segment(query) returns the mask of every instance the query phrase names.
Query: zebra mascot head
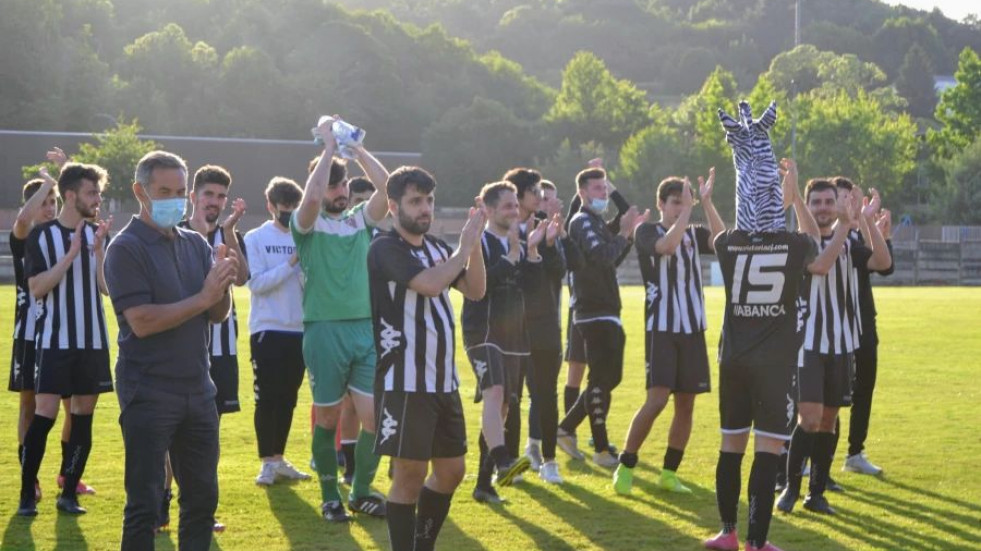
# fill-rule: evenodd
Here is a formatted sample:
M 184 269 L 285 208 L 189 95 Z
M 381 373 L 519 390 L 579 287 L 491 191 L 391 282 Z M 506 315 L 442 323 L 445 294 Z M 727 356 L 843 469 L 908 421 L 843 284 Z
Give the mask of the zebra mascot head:
M 777 164 L 768 132 L 776 122 L 776 103 L 772 102 L 761 117 L 754 122 L 749 104 L 743 100 L 739 105 L 740 120 L 736 120 L 719 108 L 718 114 L 722 125 L 726 132 L 726 140 L 732 149 L 737 180 L 736 191 L 736 228 L 750 232 L 766 232 L 781 231 L 785 229 L 782 189 Z

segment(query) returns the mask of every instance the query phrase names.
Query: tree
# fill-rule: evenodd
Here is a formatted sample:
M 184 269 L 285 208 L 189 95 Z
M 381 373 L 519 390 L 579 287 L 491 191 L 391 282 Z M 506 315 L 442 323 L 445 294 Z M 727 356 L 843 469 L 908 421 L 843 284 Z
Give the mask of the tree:
M 899 76 L 896 81 L 896 88 L 907 100 L 909 104 L 909 111 L 914 117 L 932 117 L 937 101 L 933 78 L 934 74 L 932 64 L 922 48 L 915 43 L 907 53 L 899 72 Z
M 627 80 L 615 79 L 601 60 L 590 52 L 578 52 L 567 65 L 563 74 L 562 87 L 551 109 L 545 119 L 552 124 L 559 139 L 569 139 L 574 145 L 594 140 L 602 144 L 609 150 L 617 150 L 628 136 L 648 123 L 648 104 L 643 92 Z
M 440 185 L 437 191 L 438 199 L 441 205 L 461 206 L 472 205 L 473 199 L 483 184 L 499 180 L 504 171 L 513 166 L 530 165 L 535 156 L 537 143 L 531 124 L 519 119 L 502 104 L 488 99 L 477 97 L 470 106 L 450 109 L 435 123 L 425 131 L 422 141 L 423 165 L 432 171 Z
M 72 161 L 81 163 L 96 164 L 107 170 L 109 179 L 107 188 L 103 191 L 104 196 L 111 199 L 127 200 L 132 197 L 131 192 L 135 168 L 139 160 L 148 152 L 159 149 L 159 145 L 151 140 L 139 139 L 140 126 L 137 119 L 127 123 L 124 119 L 119 121 L 115 127 L 100 134 L 94 134 L 95 143 L 87 142 L 80 144 L 78 152 L 69 156 Z M 57 169 L 48 163 L 22 167 L 24 180 L 36 177 L 40 166 L 47 166 L 52 174 L 57 174 Z
M 938 131 L 931 130 L 928 135 L 929 142 L 934 148 L 939 158 L 948 159 L 977 139 L 981 132 L 981 60 L 974 50 L 966 48 L 960 53 L 958 68 L 955 73 L 956 85 L 944 91 L 935 111 L 935 118 L 943 127 Z
M 672 124 L 668 113 L 655 104 L 651 111 L 653 122 L 630 137 L 624 144 L 620 151 L 617 175 L 621 180 L 616 183 L 622 189 L 632 190 L 634 197 L 648 199 L 653 195 L 652 191 L 660 180 L 671 175 L 684 175 L 693 168 L 690 149 L 683 138 L 679 129 Z
M 864 187 L 875 187 L 881 190 L 886 198 L 902 196 L 904 177 L 913 169 L 916 150 L 916 126 L 907 114 L 896 115 L 885 111 L 878 102 L 861 90 L 854 99 L 842 92 L 834 98 L 816 97 L 802 99 L 798 144 L 798 163 L 803 178 L 841 174 L 848 176 Z
M 935 191 L 932 203 L 935 207 L 934 218 L 946 224 L 957 224 L 972 225 L 981 224 L 981 139 L 978 139 L 950 159 L 942 163 L 945 175 L 945 182 Z

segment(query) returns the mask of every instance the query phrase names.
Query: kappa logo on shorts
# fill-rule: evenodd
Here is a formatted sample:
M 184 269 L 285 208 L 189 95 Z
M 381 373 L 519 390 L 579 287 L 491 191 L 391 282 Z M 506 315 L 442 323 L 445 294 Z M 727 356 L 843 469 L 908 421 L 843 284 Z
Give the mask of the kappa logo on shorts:
M 487 363 L 483 361 L 475 360 L 474 363 L 474 369 L 477 375 L 478 379 L 482 381 L 483 378 L 487 371 Z
M 380 334 L 380 345 L 383 349 L 381 356 L 384 357 L 393 349 L 399 346 L 401 343 L 402 332 L 397 330 L 383 318 L 380 318 L 380 323 L 382 324 L 383 328 Z
M 20 376 L 21 370 L 21 364 L 16 358 L 13 362 L 13 377 L 16 381 Z
M 23 290 L 18 288 L 17 293 L 17 307 L 19 308 L 25 304 L 27 300 L 27 293 Z
M 383 408 L 383 417 L 381 432 L 382 438 L 378 445 L 383 444 L 391 437 L 397 434 L 398 423 L 386 408 Z
M 656 284 L 652 282 L 648 282 L 646 291 L 647 293 L 647 302 L 652 303 L 658 299 L 660 294 L 659 288 Z
M 794 401 L 790 393 L 786 394 L 787 400 L 787 425 L 788 427 L 792 424 L 794 415 Z
M 803 328 L 805 322 L 809 315 L 808 302 L 802 297 L 798 297 L 796 304 L 797 308 L 797 327 L 796 331 L 799 333 Z

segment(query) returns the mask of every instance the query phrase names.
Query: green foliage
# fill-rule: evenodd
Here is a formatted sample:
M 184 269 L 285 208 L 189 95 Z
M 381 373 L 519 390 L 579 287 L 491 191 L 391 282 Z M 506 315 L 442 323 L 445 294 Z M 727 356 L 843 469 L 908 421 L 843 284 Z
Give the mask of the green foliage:
M 564 139 L 550 156 L 536 158 L 535 165 L 543 175 L 543 178 L 552 181 L 557 187 L 558 195 L 568 201 L 577 191 L 575 176 L 586 167 L 589 160 L 597 158 L 606 158 L 606 153 L 602 145 L 592 141 L 583 143 L 576 146 L 572 145 L 569 139 Z M 617 180 L 618 174 L 609 174 L 611 179 Z
M 936 108 L 935 117 L 943 126 L 939 131 L 930 131 L 928 137 L 939 158 L 948 159 L 977 139 L 981 132 L 981 61 L 976 51 L 966 48 L 961 52 L 958 68 L 955 73 L 956 85 L 944 91 Z
M 801 118 L 799 123 L 798 160 L 802 181 L 814 176 L 847 175 L 864 187 L 876 187 L 882 191 L 885 198 L 899 196 L 904 178 L 913 169 L 916 149 L 916 127 L 908 115 L 896 115 L 885 112 L 877 101 L 862 90 L 853 98 L 843 92 L 834 97 L 814 97 L 801 100 Z
M 937 101 L 937 95 L 935 91 L 933 77 L 934 73 L 932 65 L 924 51 L 918 44 L 914 44 L 906 54 L 896 82 L 896 88 L 909 102 L 910 113 L 917 117 L 932 117 Z
M 981 137 L 948 160 L 941 163 L 945 176 L 944 182 L 935 188 L 932 204 L 935 218 L 951 225 L 981 225 Z
M 617 149 L 629 135 L 647 123 L 649 106 L 642 91 L 629 81 L 615 78 L 600 59 L 588 52 L 579 52 L 570 61 L 564 70 L 562 87 L 551 109 L 546 116 L 546 121 L 554 125 L 556 135 L 562 139 L 568 139 L 574 144 L 595 140 L 609 149 Z
M 102 191 L 105 198 L 125 200 L 132 198 L 130 186 L 133 181 L 134 170 L 140 158 L 147 153 L 160 147 L 151 140 L 140 139 L 138 135 L 141 129 L 137 120 L 127 122 L 123 119 L 113 128 L 103 133 L 92 135 L 96 143 L 86 142 L 80 144 L 78 152 L 72 154 L 67 152 L 71 161 L 98 165 L 107 170 L 109 179 L 107 187 Z M 37 165 L 22 167 L 24 180 L 36 177 L 41 166 L 46 166 L 52 175 L 57 175 L 57 168 L 48 162 Z
M 495 101 L 477 97 L 469 107 L 457 107 L 449 110 L 424 133 L 422 149 L 423 163 L 435 176 L 439 185 L 437 192 L 439 204 L 446 206 L 472 206 L 474 196 L 483 184 L 499 180 L 502 174 L 511 167 L 530 165 L 535 156 L 536 141 L 531 125 L 518 119 L 503 105 Z

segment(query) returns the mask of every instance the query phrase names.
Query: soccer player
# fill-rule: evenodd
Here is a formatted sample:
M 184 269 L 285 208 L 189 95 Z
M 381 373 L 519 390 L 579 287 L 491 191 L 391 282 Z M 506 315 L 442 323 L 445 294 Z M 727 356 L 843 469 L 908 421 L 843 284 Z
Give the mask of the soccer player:
M 465 349 L 477 379 L 478 393 L 475 399 L 483 402 L 478 475 L 473 496 L 479 502 L 500 503 L 501 499 L 490 483 L 496 469 L 496 483 L 501 486 L 511 485 L 515 477 L 530 468 L 529 458 L 516 455 L 505 444 L 504 424 L 510 406 L 517 405 L 521 382 L 521 363 L 529 357 L 528 338 L 524 323 L 525 307 L 523 287 L 529 279 L 541 279 L 541 258 L 537 249 L 544 236 L 545 226 L 536 227 L 534 222 L 528 235 L 527 250 L 522 246 L 518 224 L 518 201 L 514 185 L 508 182 L 498 182 L 484 185 L 478 199 L 487 214 L 487 226 L 481 236 L 481 247 L 487 274 L 486 293 L 479 301 L 465 300 L 461 316 Z
M 647 393 L 645 402 L 637 411 L 631 423 L 613 480 L 614 490 L 621 494 L 630 494 L 639 450 L 670 396 L 674 395 L 674 412 L 658 487 L 679 493 L 692 493 L 678 479 L 677 474 L 692 428 L 694 402 L 697 394 L 709 391 L 709 366 L 704 334 L 706 322 L 700 254 L 714 253 L 714 238 L 726 229 L 712 201 L 715 170 L 711 168 L 708 179 L 699 178 L 699 195 L 710 229 L 689 223 L 694 205 L 690 181 L 672 177 L 662 180 L 657 189 L 657 207 L 661 214 L 659 222 L 642 224 L 636 229 L 635 244 L 646 291 L 646 342 Z
M 619 221 L 619 233 L 612 232 L 602 217 L 608 206 L 609 192 L 605 170 L 598 168 L 590 168 L 580 172 L 576 179 L 582 208 L 570 221 L 568 234 L 582 252 L 584 259 L 583 265 L 572 274 L 573 300 L 572 331 L 578 332 L 583 341 L 588 368 L 587 386 L 559 425 L 557 444 L 571 455 L 578 452 L 572 436 L 578 425 L 588 417 L 593 436 L 594 460 L 598 465 L 611 468 L 618 464 L 617 457 L 611 451 L 606 428 L 606 417 L 609 411 L 612 391 L 619 383 L 622 377 L 625 336 L 620 318 L 621 305 L 616 270 L 632 244 L 635 227 L 647 220 L 649 210 L 640 215 L 635 207 L 631 207 Z
M 356 456 L 355 452 L 358 437 L 361 427 L 353 402 L 349 396 L 345 396 L 338 424 L 338 437 L 341 450 L 338 458 L 339 466 L 345 467 L 342 480 L 348 487 L 352 484 L 356 465 Z M 351 207 L 355 207 L 370 199 L 376 189 L 369 179 L 362 177 L 348 179 L 349 203 Z M 372 230 L 373 237 L 380 230 L 375 226 Z
M 528 441 L 524 451 L 532 470 L 538 472 L 541 479 L 549 483 L 562 483 L 558 464 L 555 459 L 558 420 L 557 383 L 562 361 L 561 326 L 560 315 L 562 281 L 566 272 L 566 255 L 561 233 L 562 228 L 561 201 L 557 198 L 555 185 L 543 179 L 538 171 L 524 168 L 508 170 L 503 179 L 516 186 L 519 206 L 519 230 L 524 241 L 535 223 L 547 224 L 545 238 L 538 248 L 542 258 L 542 277 L 532 279 L 526 283 L 524 291 L 525 305 L 525 322 L 529 339 L 530 356 L 527 364 L 527 381 L 531 400 L 528 418 Z M 512 403 L 506 426 L 506 440 L 520 432 L 520 422 L 512 423 L 512 417 L 517 418 L 520 407 Z
M 734 229 L 723 232 L 714 242 L 725 284 L 726 300 L 719 354 L 719 392 L 722 441 L 716 472 L 716 488 L 722 531 L 703 543 L 707 549 L 734 551 L 740 548 L 736 531 L 742 464 L 751 429 L 754 433 L 755 453 L 748 484 L 749 509 L 747 550 L 779 551 L 767 538 L 772 512 L 776 472 L 785 441 L 789 440 L 793 418 L 793 366 L 798 348 L 798 295 L 805 271 L 833 258 L 830 253 L 818 258 L 815 239 L 817 230 L 797 192 L 796 168 L 792 161 L 783 160 L 783 206 L 793 203 L 802 233 L 776 229 L 769 231 Z
M 337 147 L 330 130 L 335 119 L 327 118 L 318 128 L 325 140 L 324 149 L 306 183 L 302 199 L 291 220 L 291 230 L 306 283 L 303 289 L 303 353 L 316 412 L 312 449 L 321 488 L 322 514 L 328 522 L 345 522 L 350 520 L 338 490 L 338 469 L 335 436 L 344 396 L 349 395 L 363 427 L 355 448 L 356 464 L 348 506 L 354 511 L 377 517 L 385 516 L 385 497 L 370 490 L 380 459 L 371 449 L 376 435 L 373 389 L 376 355 L 371 325 L 371 309 L 366 259 L 372 236 L 372 228 L 386 216 L 386 192 L 387 170 L 363 147 L 353 147 L 356 160 L 377 189 L 367 202 L 350 209 L 346 175 L 340 162 L 333 158 Z
M 170 449 L 176 478 L 181 487 L 179 547 L 183 549 L 208 550 L 213 537 L 214 514 L 218 501 L 219 422 L 215 402 L 216 387 L 209 373 L 208 341 L 211 323 L 219 322 L 230 314 L 230 287 L 238 277 L 238 258 L 225 243 L 212 249 L 198 232 L 176 227 L 184 215 L 188 168 L 181 158 L 162 150 L 147 153 L 137 164 L 132 190 L 141 210 L 113 240 L 106 257 L 106 276 L 119 326 L 119 352 L 116 368 L 121 430 L 125 447 L 125 477 L 126 499 L 121 549 L 142 551 L 154 548 L 154 532 L 164 491 L 164 462 Z
M 249 320 L 250 342 L 254 377 L 255 403 L 254 422 L 260 459 L 263 464 L 255 483 L 268 486 L 280 479 L 309 479 L 310 475 L 298 471 L 284 456 L 300 385 L 305 371 L 302 353 L 303 324 L 302 319 L 302 277 L 295 245 L 289 230 L 289 221 L 302 196 L 302 190 L 293 180 L 277 177 L 271 180 L 265 191 L 267 201 L 266 208 L 272 218 L 245 235 L 244 241 L 250 262 L 250 277 L 248 284 L 252 298 Z
M 566 344 L 564 358 L 568 365 L 567 376 L 563 394 L 563 416 L 569 413 L 581 395 L 581 384 L 586 371 L 586 353 L 581 333 L 573 329 L 575 295 L 572 282 L 572 273 L 583 265 L 584 259 L 581 251 L 573 240 L 568 235 L 569 224 L 573 216 L 581 211 L 582 201 L 581 196 L 577 193 L 573 195 L 563 228 L 563 240 L 565 247 L 567 267 L 567 280 L 569 299 L 566 333 Z M 631 206 L 608 178 L 607 181 L 608 199 L 612 201 L 617 211 L 615 217 L 606 224 L 611 233 L 616 234 L 620 231 L 620 220 Z M 578 440 L 575 433 L 569 433 L 557 441 L 557 445 L 575 460 L 583 460 L 586 456 L 578 449 Z M 594 158 L 588 162 L 588 168 L 603 168 L 603 158 Z M 624 251 L 624 255 L 628 254 L 629 248 Z M 616 449 L 611 444 L 611 450 Z
M 236 286 L 243 286 L 250 276 L 247 257 L 243 250 L 243 237 L 236 227 L 246 210 L 246 202 L 239 197 L 233 201 L 231 214 L 219 226 L 218 219 L 226 206 L 232 181 L 231 175 L 222 166 L 206 165 L 198 169 L 194 175 L 190 199 L 192 210 L 191 215 L 179 225 L 183 228 L 194 230 L 206 238 L 213 249 L 221 244 L 226 244 L 235 254 L 239 260 Z M 238 378 L 239 374 L 237 348 L 238 324 L 233 295 L 231 315 L 223 321 L 212 325 L 210 345 L 211 364 L 210 373 L 218 389 L 216 404 L 220 418 L 223 414 L 236 412 L 241 410 L 238 395 Z
M 834 256 L 832 262 L 818 270 L 810 269 L 801 298 L 802 307 L 807 311 L 797 377 L 799 419 L 788 453 L 787 484 L 776 505 L 781 512 L 790 513 L 799 499 L 803 464 L 809 457 L 811 461 L 809 492 L 803 503 L 807 510 L 828 514 L 836 513 L 825 497 L 834 451 L 838 409 L 851 406 L 851 387 L 854 374 L 854 352 L 859 343 L 859 321 L 856 270 L 860 265 L 872 270 L 886 270 L 892 265 L 887 245 L 875 225 L 871 207 L 867 213 L 856 211 L 853 217 L 870 240 L 871 249 L 859 241 L 849 239 L 852 223 L 853 203 L 850 190 L 839 192 L 834 183 L 826 179 L 813 179 L 808 182 L 805 195 L 807 208 L 817 223 L 821 237 L 821 249 Z M 844 205 L 845 217 L 839 216 L 835 225 L 835 214 L 838 203 Z
M 464 476 L 467 444 L 465 423 L 454 356 L 454 311 L 448 291 L 451 285 L 461 291 L 468 300 L 481 300 L 487 286 L 480 240 L 486 219 L 482 209 L 471 209 L 456 251 L 439 239 L 427 234 L 433 220 L 436 182 L 426 171 L 415 167 L 402 167 L 392 173 L 388 181 L 388 208 L 393 217 L 393 229 L 376 237 L 367 256 L 371 286 L 371 309 L 378 360 L 375 393 L 381 419 L 374 446 L 378 453 L 392 457 L 394 475 L 388 498 L 387 521 L 392 551 L 431 551 L 450 508 L 452 495 Z
M 876 320 L 876 312 L 870 277 L 872 272 L 867 265 L 857 265 L 857 276 L 860 322 L 859 346 L 854 354 L 855 375 L 853 382 L 851 411 L 848 438 L 848 454 L 842 470 L 861 474 L 878 475 L 882 473 L 882 469 L 869 461 L 863 451 L 868 432 L 873 394 L 875 386 L 878 360 L 877 350 L 879 341 Z M 885 208 L 876 214 L 875 224 L 884 239 L 892 261 L 891 226 L 891 213 Z M 840 176 L 831 179 L 840 192 L 858 188 L 851 180 Z M 849 238 L 866 244 L 866 235 L 862 232 L 853 230 Z M 887 276 L 893 273 L 894 267 L 891 261 L 888 269 L 878 271 L 879 275 Z M 873 192 L 873 199 L 868 206 L 874 211 L 878 205 L 874 204 L 877 193 Z M 852 194 L 860 203 L 862 194 L 857 192 Z M 836 437 L 840 437 L 840 431 L 836 430 Z M 829 490 L 832 481 L 829 477 Z
M 58 181 L 58 190 L 65 203 L 57 218 L 34 227 L 26 240 L 24 272 L 31 298 L 37 300 L 35 398 L 35 414 L 24 438 L 20 503 L 17 515 L 36 516 L 36 479 L 44 454 L 47 436 L 54 423 L 62 396 L 71 395 L 72 427 L 68 444 L 64 487 L 56 505 L 58 510 L 71 514 L 83 514 L 87 511 L 78 504 L 77 496 L 78 484 L 92 446 L 92 418 L 99 394 L 112 391 L 107 334 L 101 296 L 107 293 L 102 270 L 106 241 L 111 221 L 98 221 L 101 192 L 107 176 L 102 167 L 68 162 L 62 168 Z

